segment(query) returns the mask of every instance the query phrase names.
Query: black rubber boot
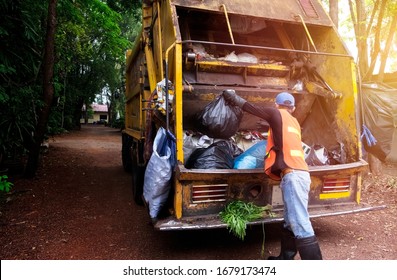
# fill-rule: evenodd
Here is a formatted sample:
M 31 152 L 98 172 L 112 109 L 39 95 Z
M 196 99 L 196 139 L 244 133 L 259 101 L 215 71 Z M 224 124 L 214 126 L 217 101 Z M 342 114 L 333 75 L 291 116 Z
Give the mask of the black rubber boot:
M 284 228 L 282 229 L 281 240 L 281 248 L 280 255 L 278 256 L 270 256 L 269 255 L 268 260 L 293 260 L 294 258 L 297 253 L 296 240 L 294 234 L 289 230 Z
M 312 236 L 310 237 L 304 238 L 300 238 L 296 239 L 296 245 L 302 260 L 322 260 L 322 255 L 316 236 Z

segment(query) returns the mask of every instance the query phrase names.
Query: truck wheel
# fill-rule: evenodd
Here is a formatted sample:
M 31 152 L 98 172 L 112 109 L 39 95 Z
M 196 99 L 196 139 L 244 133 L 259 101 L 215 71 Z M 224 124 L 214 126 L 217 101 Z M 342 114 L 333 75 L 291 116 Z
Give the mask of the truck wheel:
M 126 172 L 131 172 L 132 168 L 131 150 L 132 144 L 132 138 L 128 135 L 123 133 L 122 136 L 122 161 L 123 167 Z
M 133 198 L 136 204 L 141 205 L 143 205 L 143 197 L 142 199 L 143 193 L 144 173 L 144 168 L 137 166 L 133 166 L 132 169 L 132 186 Z
M 132 188 L 133 198 L 136 204 L 141 205 L 143 205 L 143 190 L 144 180 L 145 168 L 144 166 L 140 166 L 138 162 L 138 149 L 137 145 L 133 145 L 132 152 L 132 169 L 131 167 L 132 175 Z

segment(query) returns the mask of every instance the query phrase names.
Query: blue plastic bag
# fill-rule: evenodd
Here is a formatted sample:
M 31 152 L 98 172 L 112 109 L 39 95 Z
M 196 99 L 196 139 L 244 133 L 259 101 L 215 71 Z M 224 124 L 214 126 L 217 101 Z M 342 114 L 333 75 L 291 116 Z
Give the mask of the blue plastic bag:
M 252 146 L 244 152 L 235 158 L 234 163 L 234 169 L 248 169 L 263 168 L 264 166 L 264 158 L 266 153 L 266 149 L 267 141 L 265 140 L 261 140 Z

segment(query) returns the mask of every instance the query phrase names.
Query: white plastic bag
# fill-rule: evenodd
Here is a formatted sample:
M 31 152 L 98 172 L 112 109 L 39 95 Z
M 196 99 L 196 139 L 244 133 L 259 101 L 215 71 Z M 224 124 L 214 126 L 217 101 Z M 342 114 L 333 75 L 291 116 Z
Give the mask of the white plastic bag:
M 184 156 L 184 162 L 186 162 L 191 154 L 197 147 L 197 143 L 195 143 L 193 136 L 194 135 L 185 132 L 183 140 L 184 140 L 183 148 Z
M 224 57 L 224 59 L 225 61 L 238 62 L 238 57 L 235 53 L 234 51 Z
M 237 55 L 238 59 L 238 62 L 253 63 L 258 63 L 258 58 L 255 56 L 251 54 L 247 53 L 242 53 Z
M 172 142 L 173 140 L 169 138 L 165 129 L 161 127 L 158 131 L 154 140 L 153 148 L 153 152 L 147 166 L 145 173 L 144 180 L 143 195 L 145 200 L 149 207 L 149 213 L 151 218 L 156 218 L 167 200 L 170 189 L 170 182 L 172 174 L 173 164 L 173 158 L 174 154 L 172 150 L 173 148 Z

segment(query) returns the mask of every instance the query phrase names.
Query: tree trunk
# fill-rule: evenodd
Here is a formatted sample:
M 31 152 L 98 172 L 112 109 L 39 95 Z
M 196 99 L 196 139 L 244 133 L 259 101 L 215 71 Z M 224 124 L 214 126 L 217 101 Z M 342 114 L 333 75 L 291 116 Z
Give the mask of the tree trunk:
M 86 104 L 86 113 L 87 117 L 88 118 L 88 109 L 87 102 L 86 102 L 81 98 L 79 98 L 74 109 L 73 116 L 73 120 L 74 124 L 73 125 L 73 129 L 80 130 L 81 128 L 81 122 L 80 122 L 82 111 L 83 105 Z M 88 120 L 87 118 L 87 121 L 88 123 Z
M 395 37 L 395 32 L 397 28 L 397 15 L 394 15 L 392 21 L 391 26 L 390 24 L 390 29 L 387 40 L 386 45 L 382 53 L 381 54 L 381 61 L 380 65 L 378 78 L 378 82 L 383 82 L 384 77 L 384 73 L 386 65 L 386 62 L 392 45 L 393 39 L 394 35 Z
M 382 24 L 386 7 L 387 0 L 382 0 L 381 5 L 379 11 L 376 28 L 375 33 L 375 37 L 372 51 L 370 64 L 368 69 L 364 77 L 363 76 L 363 80 L 372 80 L 372 78 L 376 62 L 381 48 L 380 45 L 380 36 Z
M 352 21 L 354 25 L 355 35 L 357 45 L 358 53 L 358 63 L 360 75 L 363 77 L 367 71 L 369 67 L 367 52 L 368 48 L 366 38 L 366 31 L 367 31 L 365 19 L 365 0 L 355 0 L 353 4 L 353 0 L 349 0 L 349 4 Z M 355 5 L 355 10 L 354 8 Z
M 38 113 L 38 120 L 34 134 L 34 141 L 29 148 L 29 155 L 25 171 L 25 177 L 34 177 L 36 173 L 39 164 L 40 148 L 45 134 L 54 94 L 53 75 L 54 77 L 55 45 L 56 15 L 56 6 L 57 0 L 49 0 L 48 5 L 47 28 L 46 33 L 45 46 L 43 62 L 43 106 Z
M 338 14 L 338 4 L 339 0 L 330 0 L 329 3 L 329 13 L 330 17 L 334 24 L 336 28 L 337 30 L 338 28 L 338 21 L 339 23 Z

